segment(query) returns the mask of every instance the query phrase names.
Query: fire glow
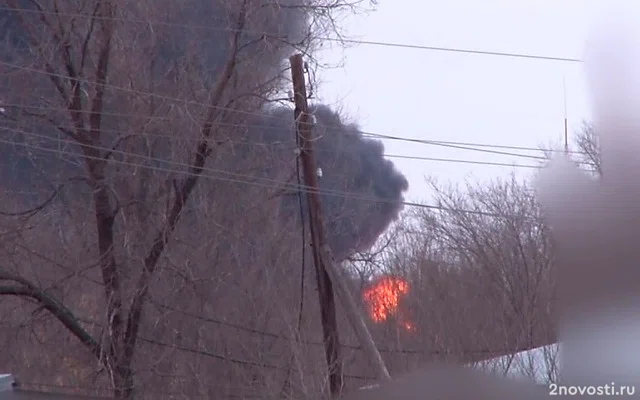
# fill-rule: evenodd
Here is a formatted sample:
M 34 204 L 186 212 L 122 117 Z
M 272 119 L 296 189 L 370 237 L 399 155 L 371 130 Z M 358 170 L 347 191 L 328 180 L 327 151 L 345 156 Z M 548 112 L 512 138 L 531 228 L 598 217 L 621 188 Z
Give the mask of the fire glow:
M 415 331 L 414 325 L 405 319 L 399 305 L 401 297 L 409 293 L 409 286 L 406 280 L 398 277 L 391 277 L 387 276 L 379 279 L 365 290 L 363 296 L 366 303 L 369 309 L 369 313 L 372 320 L 377 323 L 387 321 L 390 317 L 394 316 L 400 325 L 401 325 L 408 331 Z

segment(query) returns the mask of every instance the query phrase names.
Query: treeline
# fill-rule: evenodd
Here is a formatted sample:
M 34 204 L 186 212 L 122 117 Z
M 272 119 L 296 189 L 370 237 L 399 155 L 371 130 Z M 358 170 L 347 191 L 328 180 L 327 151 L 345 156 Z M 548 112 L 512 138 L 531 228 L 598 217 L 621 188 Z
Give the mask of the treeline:
M 273 212 L 256 203 L 265 196 L 256 194 L 255 212 L 237 213 L 233 223 L 222 224 L 203 198 L 198 214 L 208 220 L 181 225 L 151 287 L 136 351 L 135 378 L 137 393 L 144 398 L 185 395 L 192 398 L 213 396 L 298 396 L 318 394 L 323 388 L 325 367 L 312 257 L 308 248 L 302 265 L 301 230 L 297 220 L 273 222 Z M 440 360 L 468 363 L 554 342 L 555 334 L 553 293 L 552 242 L 529 187 L 513 179 L 464 190 L 440 190 L 439 209 L 411 208 L 378 240 L 378 246 L 365 253 L 355 253 L 344 264 L 344 272 L 363 308 L 367 309 L 361 294 L 375 277 L 383 275 L 401 276 L 411 288 L 399 305 L 415 329 L 407 330 L 395 319 L 368 324 L 392 374 L 403 373 L 429 361 Z M 37 231 L 15 226 L 16 236 L 5 239 L 5 253 L 12 246 L 10 265 L 60 300 L 77 315 L 83 328 L 97 337 L 107 336 L 99 270 L 89 261 L 91 231 L 81 231 L 68 220 L 64 229 L 53 205 L 49 209 L 29 218 L 27 224 L 38 227 Z M 49 313 L 36 303 L 6 297 L 2 299 L 4 340 L 1 361 L 26 382 L 82 388 L 93 393 L 96 386 L 110 391 L 110 373 Z M 347 390 L 367 384 L 375 376 L 339 308 Z M 76 219 L 90 219 L 75 212 Z M 249 189 L 238 186 L 240 194 Z

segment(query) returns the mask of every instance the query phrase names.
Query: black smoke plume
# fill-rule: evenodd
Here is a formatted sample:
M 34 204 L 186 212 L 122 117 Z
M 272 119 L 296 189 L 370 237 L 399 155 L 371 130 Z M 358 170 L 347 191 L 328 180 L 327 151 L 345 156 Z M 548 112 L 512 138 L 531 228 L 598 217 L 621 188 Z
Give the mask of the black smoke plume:
M 39 52 L 29 47 L 31 39 L 49 44 L 51 34 L 46 27 L 32 39 L 24 25 L 44 26 L 40 18 L 49 18 L 52 32 L 58 27 L 52 0 L 45 0 L 37 8 L 31 0 L 18 0 L 11 2 L 0 0 L 0 61 L 7 64 L 0 65 L 0 106 L 7 112 L 0 112 L 0 132 L 4 141 L 0 144 L 0 186 L 16 190 L 25 190 L 62 177 L 77 176 L 83 172 L 83 162 L 79 156 L 68 155 L 61 157 L 53 153 L 65 145 L 60 142 L 69 139 L 48 124 L 23 114 L 38 112 L 58 102 L 60 97 L 48 77 L 36 71 L 45 69 L 43 61 L 31 58 Z M 231 54 L 230 36 L 243 6 L 243 1 L 205 0 L 167 1 L 160 5 L 154 0 L 124 0 L 117 3 L 120 13 L 113 42 L 126 43 L 135 37 L 135 46 L 116 48 L 112 57 L 109 81 L 111 85 L 124 86 L 117 79 L 132 73 L 113 64 L 118 52 L 139 54 L 141 64 L 153 58 L 152 77 L 156 95 L 171 97 L 177 96 L 170 88 L 172 81 L 184 82 L 182 67 L 188 64 L 189 72 L 203 87 L 213 87 Z M 239 36 L 236 75 L 233 85 L 238 93 L 249 92 L 258 84 L 271 80 L 283 71 L 290 55 L 297 50 L 293 46 L 304 48 L 307 36 L 311 34 L 310 16 L 306 0 L 283 0 L 275 3 L 271 0 L 252 1 Z M 102 120 L 106 132 L 129 132 L 132 128 L 131 121 L 116 114 L 131 114 L 135 95 L 111 89 L 108 93 Z M 30 80 L 42 82 L 40 89 L 51 91 L 44 95 L 29 95 L 29 91 L 9 89 L 16 83 L 7 72 L 20 72 L 20 66 L 32 69 Z M 64 3 L 62 14 L 79 15 L 77 28 L 63 27 L 82 31 L 90 17 L 94 1 Z M 60 50 L 53 53 L 47 61 L 60 74 L 66 74 L 64 52 Z M 50 111 L 45 116 L 65 126 L 74 125 L 62 107 L 62 111 Z M 72 59 L 77 64 L 83 41 L 74 35 L 71 44 Z M 24 131 L 50 137 L 37 142 L 38 146 L 49 150 L 26 148 L 24 144 L 35 141 Z M 166 142 L 153 144 L 160 149 L 156 157 L 165 157 L 173 144 Z M 263 99 L 249 99 L 242 103 L 248 108 L 255 108 L 264 103 Z M 104 134 L 104 146 L 109 147 L 117 135 Z M 143 87 L 148 77 L 134 77 L 135 83 Z M 81 153 L 79 148 L 64 148 L 67 152 Z M 6 104 L 21 104 L 26 109 L 11 107 Z M 170 131 L 177 129 L 164 126 L 159 129 Z M 28 120 L 29 126 L 15 122 Z M 91 80 L 92 72 L 87 72 L 87 79 Z
M 317 166 L 323 171 L 319 182 L 323 211 L 327 227 L 328 241 L 338 260 L 343 260 L 355 251 L 361 251 L 370 247 L 378 237 L 398 215 L 402 208 L 404 191 L 408 189 L 407 179 L 395 168 L 393 163 L 384 157 L 384 147 L 382 142 L 364 137 L 357 125 L 343 122 L 338 113 L 323 105 L 313 107 L 316 123 L 313 129 L 318 139 L 313 143 Z M 295 135 L 292 110 L 285 108 L 271 110 L 266 116 L 254 119 L 248 129 L 248 140 L 262 142 L 272 151 L 279 151 L 281 163 L 272 163 L 264 169 L 265 174 L 274 177 L 290 177 L 295 165 L 291 160 L 295 159 Z M 282 207 L 283 215 L 296 215 L 299 202 L 296 194 L 291 192 L 283 196 Z M 302 200 L 306 220 L 306 199 Z
M 324 173 L 318 184 L 323 191 L 336 191 L 335 195 L 324 194 L 321 198 L 327 226 L 328 240 L 338 259 L 343 259 L 354 251 L 367 249 L 402 209 L 403 193 L 408 187 L 407 181 L 384 156 L 384 148 L 381 142 L 364 138 L 356 125 L 344 123 L 338 114 L 324 105 L 314 108 L 317 125 L 314 129 L 321 137 L 315 144 L 317 163 Z M 147 0 L 119 2 L 130 20 L 149 18 L 166 22 L 150 29 L 146 24 L 119 25 L 119 35 L 137 38 L 141 52 L 147 44 L 156 43 L 159 56 L 152 72 L 156 87 L 161 91 L 163 83 L 176 78 L 174 65 L 184 61 L 205 81 L 216 78 L 229 55 L 229 23 L 236 18 L 241 2 L 191 0 L 184 2 L 170 2 L 155 15 L 149 16 Z M 53 152 L 40 152 L 19 145 L 30 139 L 17 131 L 26 129 L 52 138 L 37 144 L 54 149 L 66 138 L 49 125 L 18 126 L 14 129 L 11 121 L 0 117 L 0 131 L 18 145 L 2 144 L 0 150 L 5 156 L 0 163 L 2 186 L 15 190 L 35 187 L 56 177 L 82 175 L 84 166 L 80 157 L 61 156 Z M 310 28 L 309 17 L 304 7 L 279 7 L 265 6 L 252 13 L 240 40 L 244 54 L 254 62 L 240 75 L 261 81 L 286 69 L 287 57 L 296 50 L 291 46 L 273 47 L 262 31 L 291 43 L 301 43 Z M 255 167 L 252 174 L 260 174 L 295 184 L 290 178 L 295 169 L 295 137 L 292 111 L 285 108 L 270 108 L 262 117 L 240 112 L 236 122 L 247 127 L 245 133 L 249 144 L 259 142 L 267 145 L 263 153 L 246 148 L 229 155 L 222 168 L 229 170 L 240 170 L 248 158 Z M 0 12 L 0 37 L 3 51 L 0 58 L 18 64 L 22 58 L 15 55 L 29 49 L 25 34 L 18 21 L 19 13 L 3 8 Z M 107 105 L 106 113 L 128 113 L 131 99 L 118 91 Z M 129 120 L 105 114 L 104 125 L 113 132 L 127 132 L 132 129 Z M 298 199 L 294 192 L 283 195 L 281 209 L 283 215 L 297 215 Z M 155 158 L 170 158 L 172 142 L 157 138 Z M 18 0 L 18 7 L 31 10 L 23 15 L 26 19 L 39 17 L 29 0 Z M 182 126 L 159 126 L 159 130 L 167 134 L 179 132 Z M 286 0 L 280 5 L 301 5 L 305 0 Z M 0 101 L 11 101 L 9 92 L 0 94 Z M 26 102 L 39 107 L 38 98 L 27 98 Z M 240 92 L 252 89 L 243 87 L 243 82 L 235 82 Z M 67 116 L 63 111 L 53 119 L 64 121 Z M 110 146 L 115 138 L 106 136 L 104 146 Z M 12 117 L 20 117 L 18 109 L 9 109 Z M 190 26 L 206 26 L 212 29 L 189 29 Z M 79 149 L 67 148 L 70 152 L 79 153 Z M 59 58 L 54 63 L 62 65 Z M 51 84 L 45 79 L 43 85 Z

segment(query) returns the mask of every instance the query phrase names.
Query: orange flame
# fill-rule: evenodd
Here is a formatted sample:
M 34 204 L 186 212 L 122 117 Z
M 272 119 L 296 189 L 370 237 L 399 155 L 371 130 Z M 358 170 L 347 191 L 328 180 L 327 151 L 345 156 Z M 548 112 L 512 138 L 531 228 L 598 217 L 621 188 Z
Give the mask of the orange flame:
M 363 297 L 369 308 L 370 315 L 373 321 L 377 323 L 385 321 L 392 315 L 400 316 L 399 303 L 402 295 L 406 295 L 409 291 L 409 285 L 404 279 L 397 277 L 383 277 L 364 291 Z M 415 331 L 415 326 L 411 323 L 403 320 L 399 318 L 402 326 L 408 331 Z

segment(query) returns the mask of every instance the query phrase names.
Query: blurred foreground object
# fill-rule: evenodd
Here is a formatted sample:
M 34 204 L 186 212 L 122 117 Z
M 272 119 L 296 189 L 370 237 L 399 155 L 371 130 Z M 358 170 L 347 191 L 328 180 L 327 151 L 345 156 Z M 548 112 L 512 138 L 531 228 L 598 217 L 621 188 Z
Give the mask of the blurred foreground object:
M 562 343 L 560 385 L 586 388 L 608 385 L 615 387 L 617 391 L 607 398 L 638 398 L 640 385 L 640 114 L 640 7 L 637 2 L 615 0 L 600 3 L 604 8 L 599 14 L 588 41 L 585 63 L 593 108 L 594 125 L 602 150 L 603 176 L 597 180 L 586 175 L 568 158 L 553 159 L 550 166 L 541 172 L 538 182 L 538 195 L 553 233 L 557 248 L 558 297 L 561 302 L 560 331 Z M 364 389 L 345 398 L 349 400 L 475 399 L 533 399 L 550 397 L 550 389 L 545 386 L 530 385 L 493 377 L 461 367 L 433 366 L 376 388 Z
M 549 391 L 548 387 L 533 384 L 520 382 L 492 376 L 482 372 L 459 366 L 441 365 L 432 365 L 426 368 L 397 379 L 392 382 L 382 384 L 377 387 L 364 388 L 343 398 L 347 400 L 502 400 L 511 400 L 546 399 Z
M 560 331 L 563 343 L 561 354 L 562 361 L 561 379 L 565 385 L 599 385 L 610 384 L 640 387 L 640 307 L 640 169 L 640 114 L 637 110 L 640 99 L 640 9 L 631 2 L 617 0 L 607 4 L 590 35 L 585 56 L 585 63 L 594 119 L 593 123 L 602 151 L 602 177 L 597 180 L 587 177 L 569 159 L 557 159 L 539 176 L 539 198 L 552 229 L 557 246 L 557 263 L 559 275 L 558 293 L 562 308 Z

